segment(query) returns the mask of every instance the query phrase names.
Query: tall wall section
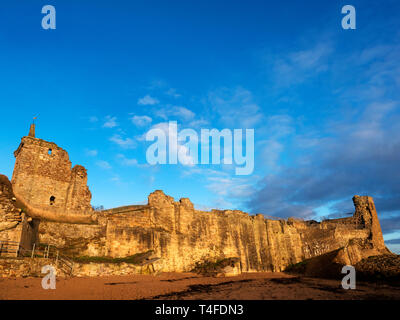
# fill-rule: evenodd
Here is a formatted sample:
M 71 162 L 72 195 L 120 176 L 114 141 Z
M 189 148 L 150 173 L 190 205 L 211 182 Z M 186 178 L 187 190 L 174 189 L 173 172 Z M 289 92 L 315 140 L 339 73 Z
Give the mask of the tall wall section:
M 289 265 L 347 246 L 352 240 L 384 250 L 382 234 L 380 230 L 371 228 L 372 221 L 377 221 L 376 209 L 371 205 L 372 197 L 355 197 L 356 212 L 354 217 L 320 222 L 294 220 L 266 220 L 263 215 L 251 216 L 240 211 L 218 210 L 207 212 L 195 210 L 192 203 L 187 199 L 181 199 L 178 203 L 161 191 L 156 191 L 150 195 L 146 206 L 127 207 L 120 210 L 116 209 L 108 211 L 105 254 L 114 257 L 122 257 L 153 249 L 159 258 L 162 271 L 189 271 L 198 263 L 231 257 L 240 257 L 242 272 L 259 271 L 280 271 Z
M 16 195 L 21 198 L 35 209 L 49 211 L 62 214 L 74 213 L 87 214 L 93 212 L 90 204 L 91 198 L 91 193 L 87 185 L 87 173 L 85 168 L 78 165 L 71 169 L 71 163 L 67 152 L 53 143 L 30 136 L 22 137 L 19 147 L 14 153 L 16 160 L 12 180 L 13 189 Z

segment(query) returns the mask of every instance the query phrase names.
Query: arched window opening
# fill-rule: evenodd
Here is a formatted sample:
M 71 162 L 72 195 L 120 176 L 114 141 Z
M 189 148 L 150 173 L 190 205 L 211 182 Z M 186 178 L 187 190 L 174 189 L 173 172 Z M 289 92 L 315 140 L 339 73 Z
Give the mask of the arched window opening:
M 53 205 L 55 202 L 55 198 L 56 197 L 52 196 L 50 198 L 50 205 Z
M 52 155 L 52 149 L 49 149 L 48 152 L 49 155 Z

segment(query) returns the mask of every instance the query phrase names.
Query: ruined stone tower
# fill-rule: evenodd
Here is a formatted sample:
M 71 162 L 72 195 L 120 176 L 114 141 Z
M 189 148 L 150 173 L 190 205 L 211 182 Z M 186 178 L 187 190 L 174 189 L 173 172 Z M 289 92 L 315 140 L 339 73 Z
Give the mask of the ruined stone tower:
M 35 126 L 33 123 L 30 128 L 29 135 L 22 138 L 19 147 L 14 153 L 16 160 L 12 180 L 12 184 L 15 194 L 34 208 L 41 210 L 51 211 L 55 214 L 65 214 L 72 213 L 87 214 L 92 212 L 91 203 L 91 193 L 87 185 L 87 174 L 86 170 L 83 166 L 77 165 L 71 169 L 71 163 L 67 152 L 53 143 L 35 137 Z

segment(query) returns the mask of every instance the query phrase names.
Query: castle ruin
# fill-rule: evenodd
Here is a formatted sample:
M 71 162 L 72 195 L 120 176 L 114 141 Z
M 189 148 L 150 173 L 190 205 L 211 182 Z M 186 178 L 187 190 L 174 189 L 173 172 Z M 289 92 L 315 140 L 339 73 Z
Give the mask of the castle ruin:
M 54 143 L 45 141 L 35 137 L 35 125 L 32 124 L 28 136 L 23 137 L 18 148 L 14 153 L 16 160 L 12 180 L 13 191 L 21 197 L 33 207 L 50 211 L 56 214 L 88 214 L 93 211 L 90 203 L 91 199 L 91 193 L 87 185 L 87 174 L 86 170 L 83 166 L 77 165 L 71 169 L 71 163 L 67 152 Z
M 90 204 L 91 194 L 87 185 L 87 169 L 78 165 L 72 168 L 67 152 L 53 143 L 36 138 L 34 124 L 27 136 L 22 138 L 21 143 L 15 153 L 16 160 L 11 185 L 5 175 L 0 178 L 0 241 L 14 240 L 28 247 L 36 243 L 45 243 L 55 246 L 68 256 L 125 257 L 152 251 L 157 271 L 179 272 L 190 271 L 199 264 L 228 258 L 237 259 L 236 272 L 269 271 L 282 271 L 289 265 L 339 249 L 343 263 L 355 263 L 363 258 L 388 252 L 385 246 L 376 210 L 371 197 L 354 196 L 355 214 L 350 218 L 328 220 L 321 222 L 290 219 L 267 219 L 261 214 L 253 216 L 239 210 L 218 210 L 204 211 L 196 210 L 189 199 L 183 198 L 178 201 L 158 190 L 149 195 L 147 205 L 135 205 L 94 212 Z

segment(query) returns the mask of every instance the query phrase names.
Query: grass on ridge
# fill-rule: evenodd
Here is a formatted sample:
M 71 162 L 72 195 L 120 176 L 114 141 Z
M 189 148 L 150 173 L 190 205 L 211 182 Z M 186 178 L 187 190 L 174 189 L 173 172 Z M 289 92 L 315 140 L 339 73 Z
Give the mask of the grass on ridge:
M 74 262 L 83 263 L 112 263 L 117 264 L 124 263 L 137 264 L 141 263 L 144 259 L 151 255 L 154 252 L 151 250 L 148 251 L 121 258 L 116 258 L 101 256 L 84 256 L 74 257 L 72 258 Z

